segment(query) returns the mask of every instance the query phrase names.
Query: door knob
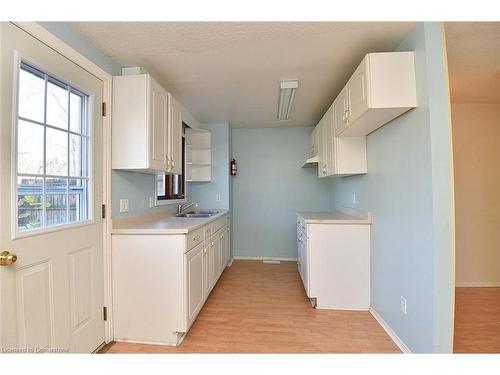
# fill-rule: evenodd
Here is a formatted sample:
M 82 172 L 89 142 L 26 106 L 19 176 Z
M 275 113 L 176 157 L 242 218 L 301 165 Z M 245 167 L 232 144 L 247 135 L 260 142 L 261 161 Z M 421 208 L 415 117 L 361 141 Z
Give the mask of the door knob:
M 8 251 L 3 251 L 1 252 L 0 253 L 0 266 L 7 266 L 17 261 L 17 256 L 14 254 L 12 254 Z

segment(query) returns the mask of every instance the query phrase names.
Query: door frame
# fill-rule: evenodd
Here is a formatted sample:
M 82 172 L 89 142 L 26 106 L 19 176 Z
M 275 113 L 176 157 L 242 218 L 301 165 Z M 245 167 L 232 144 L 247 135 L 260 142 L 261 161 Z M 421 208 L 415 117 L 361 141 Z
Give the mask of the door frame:
M 105 71 L 96 64 L 77 51 L 36 22 L 10 22 L 35 38 L 85 70 L 103 82 L 103 102 L 106 103 L 106 114 L 102 117 L 103 125 L 103 195 L 102 200 L 106 208 L 105 217 L 102 224 L 103 242 L 103 255 L 104 305 L 107 309 L 107 319 L 104 323 L 104 335 L 105 343 L 113 342 L 112 299 L 111 246 L 111 229 L 112 225 L 111 216 L 111 143 L 112 85 L 112 75 Z M 95 103 L 95 111 L 100 109 L 99 103 Z

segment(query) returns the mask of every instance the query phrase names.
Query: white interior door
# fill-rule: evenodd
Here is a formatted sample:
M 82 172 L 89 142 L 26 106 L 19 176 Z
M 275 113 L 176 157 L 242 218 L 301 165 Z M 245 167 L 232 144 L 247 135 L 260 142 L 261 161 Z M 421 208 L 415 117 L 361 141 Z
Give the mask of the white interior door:
M 100 112 L 103 82 L 11 23 L 0 23 L 1 70 L 0 165 L 0 249 L 17 255 L 17 262 L 0 267 L 0 347 L 5 350 L 92 352 L 104 342 L 103 302 L 103 235 L 100 211 L 103 198 L 102 157 L 102 118 Z M 11 263 L 5 252 L 2 263 Z

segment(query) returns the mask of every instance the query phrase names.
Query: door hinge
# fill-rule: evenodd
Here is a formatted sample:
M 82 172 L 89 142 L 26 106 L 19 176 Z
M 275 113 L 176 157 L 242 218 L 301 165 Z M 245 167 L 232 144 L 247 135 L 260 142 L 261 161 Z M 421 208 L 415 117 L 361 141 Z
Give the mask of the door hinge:
M 106 104 L 104 101 L 102 104 L 102 116 L 105 117 L 106 115 Z
M 106 218 L 106 205 L 104 204 L 102 204 L 101 211 L 101 215 L 103 219 Z
M 103 307 L 103 320 L 106 321 L 107 321 L 107 307 Z

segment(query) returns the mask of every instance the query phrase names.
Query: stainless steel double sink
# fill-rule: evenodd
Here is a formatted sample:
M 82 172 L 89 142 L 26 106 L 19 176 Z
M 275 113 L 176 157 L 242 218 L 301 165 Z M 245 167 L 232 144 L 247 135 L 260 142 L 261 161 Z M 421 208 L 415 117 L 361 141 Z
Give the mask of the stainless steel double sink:
M 215 210 L 196 210 L 194 211 L 190 211 L 188 212 L 175 215 L 176 217 L 193 218 L 205 218 L 210 217 L 219 213 L 221 211 Z

